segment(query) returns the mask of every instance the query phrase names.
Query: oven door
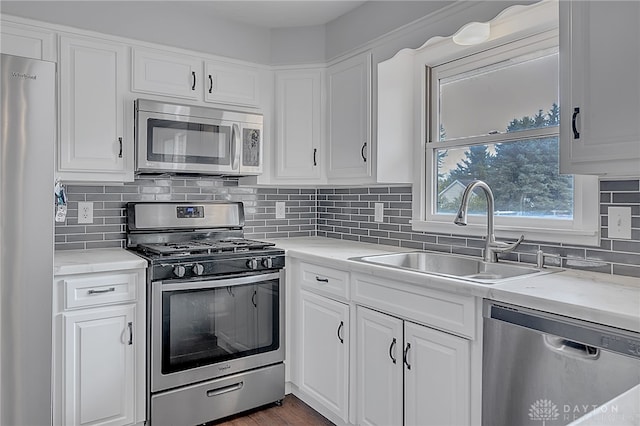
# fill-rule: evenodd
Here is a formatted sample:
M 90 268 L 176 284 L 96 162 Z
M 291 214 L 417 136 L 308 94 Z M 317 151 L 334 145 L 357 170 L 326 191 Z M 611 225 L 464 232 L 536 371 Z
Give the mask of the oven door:
M 238 174 L 240 167 L 240 125 L 235 122 L 208 118 L 204 118 L 154 112 L 138 111 L 136 135 L 136 172 L 182 172 L 219 173 Z
M 151 331 L 151 391 L 155 392 L 284 361 L 284 292 L 281 286 L 281 273 L 262 273 L 253 275 L 227 279 L 186 282 L 152 282 Z

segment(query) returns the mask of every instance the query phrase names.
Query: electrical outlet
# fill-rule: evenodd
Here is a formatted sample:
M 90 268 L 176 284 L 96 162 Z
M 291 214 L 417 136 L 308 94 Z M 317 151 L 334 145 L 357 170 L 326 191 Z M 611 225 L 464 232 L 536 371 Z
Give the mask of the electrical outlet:
M 284 219 L 286 214 L 285 209 L 285 202 L 276 202 L 275 205 L 275 210 L 276 219 Z
M 86 224 L 93 223 L 93 202 L 78 202 L 78 224 Z
M 625 239 L 631 239 L 631 207 L 608 207 L 608 238 Z
M 384 220 L 384 204 L 382 203 L 374 203 L 374 221 L 377 222 L 383 222 Z

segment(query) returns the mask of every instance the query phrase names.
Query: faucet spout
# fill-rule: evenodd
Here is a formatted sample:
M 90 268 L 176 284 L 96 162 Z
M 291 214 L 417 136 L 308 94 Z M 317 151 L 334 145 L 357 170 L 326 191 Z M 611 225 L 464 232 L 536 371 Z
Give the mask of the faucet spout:
M 487 199 L 487 232 L 485 249 L 484 254 L 484 261 L 494 263 L 498 261 L 497 254 L 509 252 L 515 249 L 524 239 L 524 234 L 514 244 L 509 244 L 495 240 L 494 229 L 494 198 L 492 190 L 487 183 L 481 180 L 475 180 L 467 185 L 463 193 L 460 206 L 454 220 L 455 224 L 461 226 L 467 225 L 467 213 L 469 200 L 473 192 L 477 188 L 482 189 Z

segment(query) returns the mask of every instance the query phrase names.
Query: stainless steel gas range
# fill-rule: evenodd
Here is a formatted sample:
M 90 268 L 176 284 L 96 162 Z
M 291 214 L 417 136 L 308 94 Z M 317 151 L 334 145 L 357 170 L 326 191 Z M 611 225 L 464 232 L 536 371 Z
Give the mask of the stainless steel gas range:
M 242 202 L 216 202 L 176 203 L 144 202 L 127 204 L 127 247 L 149 261 L 147 276 L 147 362 L 148 416 L 152 426 L 197 425 L 269 403 L 281 401 L 284 396 L 284 291 L 283 282 L 284 252 L 268 242 L 243 239 L 244 212 Z

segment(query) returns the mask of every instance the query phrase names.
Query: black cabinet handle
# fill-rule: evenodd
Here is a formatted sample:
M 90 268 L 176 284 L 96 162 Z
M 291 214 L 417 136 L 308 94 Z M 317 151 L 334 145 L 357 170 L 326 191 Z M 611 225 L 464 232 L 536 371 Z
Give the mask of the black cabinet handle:
M 212 75 L 209 74 L 208 76 L 210 83 L 209 93 L 212 93 L 213 87 L 213 82 Z
M 128 345 L 132 345 L 133 343 L 133 329 L 132 322 L 128 322 L 129 338 Z
M 321 278 L 317 276 L 316 277 L 315 276 L 316 280 L 316 281 L 326 283 L 330 282 L 328 278 Z
M 574 111 L 572 117 L 572 127 L 574 139 L 578 139 L 580 138 L 580 134 L 577 129 L 577 118 L 580 112 L 580 108 L 575 106 Z
M 342 330 L 344 326 L 344 322 L 342 321 L 341 321 L 339 326 L 337 330 L 337 336 L 340 341 L 341 344 L 344 344 L 344 340 L 341 336 L 341 330 Z
M 407 343 L 406 347 L 404 351 L 403 358 L 404 363 L 406 366 L 409 371 L 411 369 L 411 365 L 408 362 L 408 355 L 411 345 L 410 347 L 410 343 Z
M 393 338 L 392 342 L 389 348 L 389 355 L 394 365 L 395 363 L 396 365 L 396 359 L 393 355 L 393 352 L 397 342 L 396 339 L 397 338 Z
M 119 151 L 118 158 L 122 158 L 123 156 L 123 141 L 122 137 L 120 137 L 118 138 L 119 142 Z
M 313 150 L 313 165 L 316 166 L 317 166 L 317 150 L 315 147 Z
M 195 90 L 196 84 L 196 75 L 195 71 L 192 71 L 192 90 Z
M 258 291 L 254 290 L 252 298 L 252 300 L 251 300 L 254 307 L 257 307 L 256 298 L 255 300 L 257 293 L 257 292 Z
M 361 155 L 364 162 L 366 162 L 367 161 L 367 157 L 365 155 L 365 151 L 367 144 L 367 142 L 364 142 L 361 149 Z

